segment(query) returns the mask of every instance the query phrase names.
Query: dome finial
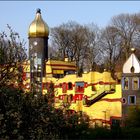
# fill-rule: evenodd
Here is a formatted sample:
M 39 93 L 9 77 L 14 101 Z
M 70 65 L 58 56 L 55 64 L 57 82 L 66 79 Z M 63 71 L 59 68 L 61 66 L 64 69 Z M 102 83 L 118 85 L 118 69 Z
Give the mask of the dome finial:
M 36 11 L 38 11 L 35 13 L 40 13 L 41 15 L 41 9 L 39 7 Z

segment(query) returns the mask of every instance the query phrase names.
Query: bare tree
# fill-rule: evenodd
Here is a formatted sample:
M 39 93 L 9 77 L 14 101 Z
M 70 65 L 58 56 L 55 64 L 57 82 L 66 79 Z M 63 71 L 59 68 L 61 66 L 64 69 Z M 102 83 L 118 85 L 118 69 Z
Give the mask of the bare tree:
M 102 32 L 100 40 L 100 50 L 102 54 L 102 57 L 104 61 L 105 66 L 106 64 L 106 69 L 108 69 L 113 75 L 115 71 L 115 66 L 122 52 L 121 44 L 122 42 L 121 38 L 118 34 L 118 32 L 119 32 L 117 28 L 110 26 L 106 27 L 103 31 L 102 29 Z
M 66 52 L 68 45 L 69 47 L 70 37 L 69 38 L 70 33 L 69 28 L 64 24 L 60 25 L 59 27 L 55 27 L 51 29 L 51 34 L 52 38 L 51 36 L 53 48 L 57 49 L 58 53 L 58 55 L 57 53 L 59 59 L 64 59 L 66 55 Z
M 134 40 L 136 40 L 138 36 L 137 34 L 139 33 L 137 29 L 139 25 L 138 20 L 138 18 L 136 14 L 132 15 L 128 14 L 121 14 L 117 16 L 114 16 L 112 19 L 111 25 L 115 27 L 116 29 L 117 27 L 118 32 L 118 36 L 119 34 L 122 40 L 122 45 L 123 51 L 125 55 L 125 59 L 127 59 L 129 56 L 131 47 L 134 47 L 135 45 Z
M 63 24 L 58 27 L 53 28 L 51 33 L 53 45 L 57 48 L 60 55 L 60 56 L 64 58 L 66 56 L 72 61 L 76 61 L 76 66 L 77 64 L 78 71 L 83 68 L 83 64 L 84 60 L 87 56 L 87 52 L 88 40 L 86 32 L 87 32 L 86 28 L 83 26 L 75 22 L 71 21 L 69 23 Z
M 100 30 L 97 25 L 94 24 L 94 23 L 90 23 L 92 24 L 89 24 L 85 26 L 86 30 L 86 34 L 87 42 L 88 43 L 87 46 L 88 47 L 87 50 L 87 57 L 85 61 L 85 66 L 86 66 L 88 70 L 96 70 L 96 66 L 100 64 L 100 60 L 99 56 L 100 58 L 99 44 Z
M 129 57 L 130 53 L 131 47 L 140 47 L 139 44 L 140 44 L 139 40 L 140 34 L 140 14 L 122 14 L 115 16 L 111 19 L 111 23 L 106 28 L 101 31 L 100 30 L 95 24 L 89 24 L 84 26 L 72 21 L 69 22 L 61 25 L 52 29 L 51 35 L 52 37 L 52 44 L 55 48 L 56 50 L 56 54 L 57 58 L 62 58 L 63 60 L 66 55 L 71 61 L 75 60 L 77 65 L 78 71 L 83 69 L 90 70 L 88 69 L 96 70 L 96 66 L 98 70 L 101 65 L 101 69 L 103 69 L 103 63 L 105 63 L 107 69 L 114 73 L 117 62 L 124 62 Z
M 10 26 L 8 25 L 7 25 L 9 32 L 9 36 L 4 32 L 0 33 L 0 85 L 8 84 L 12 84 L 16 81 L 21 82 L 22 70 L 22 62 L 26 59 L 27 55 L 26 55 L 25 42 L 20 40 L 20 37 L 18 33 L 14 32 Z

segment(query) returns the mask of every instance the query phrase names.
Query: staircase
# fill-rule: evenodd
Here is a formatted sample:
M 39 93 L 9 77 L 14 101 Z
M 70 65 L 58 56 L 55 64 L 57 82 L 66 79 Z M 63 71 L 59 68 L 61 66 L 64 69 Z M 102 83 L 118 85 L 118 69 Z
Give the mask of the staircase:
M 105 86 L 103 87 L 99 90 L 93 95 L 89 98 L 86 98 L 85 101 L 85 105 L 89 107 L 90 106 L 101 99 L 103 97 L 108 94 L 111 94 L 115 92 L 115 86 L 113 85 L 112 87 L 112 85 L 108 88 L 109 87 L 106 88 Z

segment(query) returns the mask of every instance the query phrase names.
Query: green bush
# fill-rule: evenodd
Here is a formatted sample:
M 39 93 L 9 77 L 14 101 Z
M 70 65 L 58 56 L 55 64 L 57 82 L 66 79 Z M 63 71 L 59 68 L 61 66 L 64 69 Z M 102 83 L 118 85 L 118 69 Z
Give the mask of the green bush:
M 64 139 L 66 138 L 70 138 L 74 136 L 81 131 L 84 127 L 87 128 L 87 123 L 85 126 L 81 117 L 81 124 L 78 125 L 79 118 L 79 114 L 75 113 L 76 114 L 69 115 L 61 110 L 60 109 L 56 109 L 53 107 L 52 96 L 48 95 L 37 95 L 29 93 L 23 93 L 23 91 L 10 87 L 1 87 L 0 90 L 0 130 L 1 128 L 0 134 L 0 138 L 3 139 L 35 139 L 39 140 L 46 139 L 56 139 L 60 138 Z
M 89 118 L 87 115 L 80 113 L 76 113 L 71 114 L 59 109 L 55 109 L 53 106 L 53 100 L 51 94 L 45 95 L 36 95 L 29 93 L 23 93 L 23 91 L 10 87 L 0 87 L 0 139 L 8 140 L 13 139 L 22 140 L 27 139 L 38 140 L 65 139 L 69 140 L 74 139 L 78 139 L 82 140 L 89 139 L 140 139 L 140 134 L 139 136 L 140 128 L 135 122 L 127 127 L 122 128 L 118 127 L 112 127 L 112 129 L 100 128 L 89 128 Z M 137 112 L 137 118 L 135 115 L 135 119 L 139 120 L 139 112 Z M 133 122 L 129 120 L 131 123 Z

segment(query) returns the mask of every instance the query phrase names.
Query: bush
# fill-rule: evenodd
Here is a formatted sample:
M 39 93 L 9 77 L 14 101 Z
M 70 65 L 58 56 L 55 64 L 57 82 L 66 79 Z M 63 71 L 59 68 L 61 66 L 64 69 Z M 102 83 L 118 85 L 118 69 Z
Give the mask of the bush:
M 23 93 L 23 91 L 10 87 L 1 87 L 0 90 L 0 130 L 1 128 L 0 134 L 0 138 L 3 139 L 42 139 L 55 139 L 62 138 L 60 139 L 71 138 L 77 136 L 77 133 L 81 134 L 83 129 L 88 127 L 87 123 L 82 122 L 82 117 L 78 115 L 80 114 L 74 113 L 76 114 L 69 115 L 61 110 L 59 109 L 55 109 L 51 103 L 52 99 L 52 96 L 48 95 L 37 95 L 29 93 Z M 79 117 L 81 117 L 81 122 L 78 126 Z
M 121 128 L 117 126 L 112 128 L 111 130 L 104 128 L 89 128 L 89 117 L 85 114 L 80 113 L 76 113 L 76 112 L 72 114 L 59 109 L 55 109 L 51 103 L 52 101 L 52 96 L 48 95 L 36 95 L 29 93 L 23 93 L 23 91 L 10 87 L 0 87 L 0 139 L 15 139 L 19 140 L 30 139 L 34 140 L 61 139 L 89 139 L 140 139 L 140 134 L 139 136 L 140 129 L 139 125 L 136 125 L 136 123 L 131 124 L 131 127 Z M 134 115 L 138 122 L 139 114 L 137 111 L 138 115 L 137 117 Z

